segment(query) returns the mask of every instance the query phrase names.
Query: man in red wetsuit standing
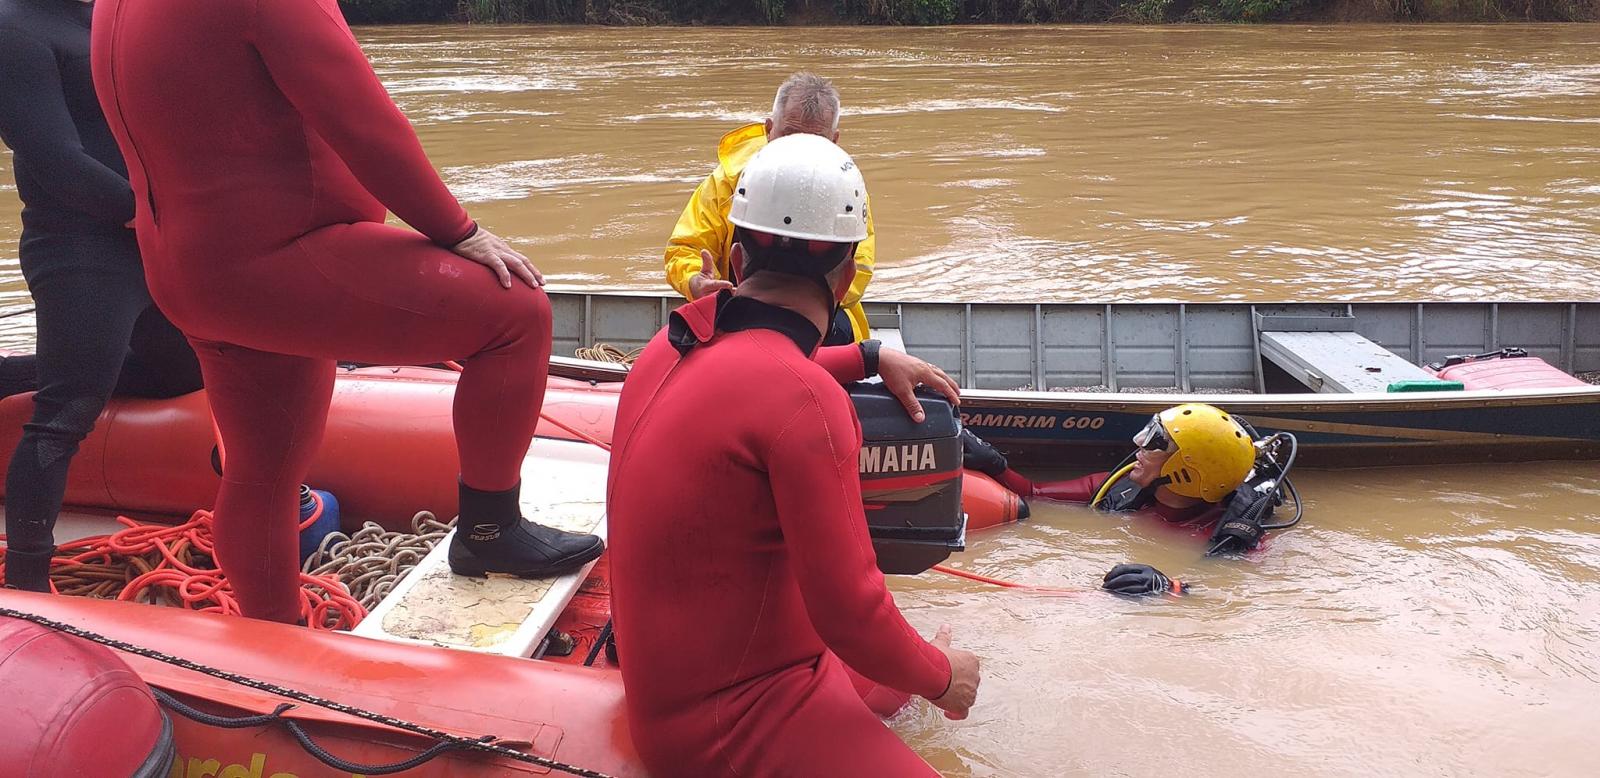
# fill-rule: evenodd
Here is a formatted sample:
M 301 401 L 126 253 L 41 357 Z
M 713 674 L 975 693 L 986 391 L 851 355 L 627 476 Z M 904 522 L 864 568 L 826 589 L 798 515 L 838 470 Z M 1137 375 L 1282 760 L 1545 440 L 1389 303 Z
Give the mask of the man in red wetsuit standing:
M 931 699 L 952 718 L 963 718 L 976 698 L 979 676 L 976 656 L 950 647 L 947 628 L 927 642 L 904 621 L 878 572 L 863 513 L 858 468 L 861 433 L 848 395 L 812 355 L 853 277 L 853 247 L 865 237 L 865 184 L 848 155 L 820 136 L 796 135 L 773 141 L 750 162 L 738 184 L 730 218 L 737 228 L 734 259 L 745 267 L 741 286 L 683 305 L 635 363 L 620 399 L 608 492 L 614 616 L 632 738 L 653 775 L 667 776 L 909 776 L 937 775 L 868 709 L 851 686 L 844 663 L 872 680 Z
M 602 540 L 523 522 L 519 512 L 520 471 L 544 398 L 551 341 L 551 311 L 537 271 L 525 257 L 473 221 L 440 181 L 406 119 L 388 97 L 332 0 L 99 0 L 90 43 L 96 93 L 128 166 L 136 207 L 136 227 L 151 296 L 196 348 L 225 451 L 224 476 L 215 507 L 216 554 L 246 616 L 289 622 L 300 620 L 297 541 L 298 487 L 321 441 L 338 359 L 395 364 L 465 360 L 453 405 L 460 466 L 460 528 L 450 544 L 450 564 L 457 573 L 544 576 L 574 570 L 601 554 Z M 386 208 L 417 231 L 384 225 Z

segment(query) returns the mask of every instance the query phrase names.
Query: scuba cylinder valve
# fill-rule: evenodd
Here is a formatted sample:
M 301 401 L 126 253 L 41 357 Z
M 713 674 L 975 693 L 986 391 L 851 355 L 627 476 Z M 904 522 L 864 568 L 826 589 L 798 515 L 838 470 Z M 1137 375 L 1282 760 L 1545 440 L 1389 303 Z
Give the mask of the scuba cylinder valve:
M 324 537 L 340 529 L 340 509 L 338 501 L 330 492 L 314 489 L 302 483 L 299 494 L 299 545 L 300 559 L 302 563 L 316 552 Z

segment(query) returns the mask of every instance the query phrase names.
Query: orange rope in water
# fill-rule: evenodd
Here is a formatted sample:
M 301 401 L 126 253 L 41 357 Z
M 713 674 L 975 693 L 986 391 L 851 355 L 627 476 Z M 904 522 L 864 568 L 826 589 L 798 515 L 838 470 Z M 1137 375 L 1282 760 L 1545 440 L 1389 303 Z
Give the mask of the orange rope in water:
M 937 565 L 930 569 L 944 574 L 1009 589 L 1050 596 L 1081 596 L 1083 592 L 1076 590 L 1072 590 L 1023 584 L 961 570 L 943 565 Z

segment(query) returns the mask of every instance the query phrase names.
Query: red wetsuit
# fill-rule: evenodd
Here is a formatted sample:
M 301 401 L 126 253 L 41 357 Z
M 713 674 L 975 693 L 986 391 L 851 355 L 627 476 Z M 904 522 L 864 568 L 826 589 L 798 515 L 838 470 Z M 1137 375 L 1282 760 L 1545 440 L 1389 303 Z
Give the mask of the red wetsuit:
M 885 685 L 931 698 L 944 694 L 951 676 L 947 659 L 905 622 L 886 589 L 867 534 L 857 469 L 862 436 L 850 401 L 833 376 L 809 357 L 820 335 L 808 321 L 793 312 L 724 293 L 682 306 L 636 362 L 620 398 L 609 484 L 608 510 L 613 576 L 613 613 L 633 739 L 652 774 L 664 776 L 936 776 L 858 697 L 842 663 Z
M 545 391 L 551 316 L 546 295 L 520 283 L 503 290 L 488 269 L 443 249 L 471 235 L 475 226 L 432 169 L 409 123 L 389 98 L 352 36 L 334 0 L 98 0 L 92 34 L 93 76 L 104 112 L 127 161 L 137 206 L 137 230 L 152 297 L 195 345 L 228 458 L 214 525 L 219 558 L 246 615 L 283 621 L 299 618 L 295 493 L 321 437 L 338 359 L 405 365 L 463 358 L 467 365 L 455 395 L 455 426 L 464 484 L 494 492 L 515 487 Z M 420 232 L 384 226 L 386 208 Z

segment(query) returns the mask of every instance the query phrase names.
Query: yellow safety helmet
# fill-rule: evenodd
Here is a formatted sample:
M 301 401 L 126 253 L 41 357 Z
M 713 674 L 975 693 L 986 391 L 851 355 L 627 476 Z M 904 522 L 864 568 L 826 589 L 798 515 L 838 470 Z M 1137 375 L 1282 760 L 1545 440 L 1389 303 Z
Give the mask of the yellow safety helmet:
M 1165 410 L 1151 418 L 1150 423 L 1134 437 L 1134 442 L 1143 449 L 1168 451 L 1171 455 L 1160 472 L 1167 480 L 1167 486 L 1173 493 L 1214 503 L 1219 502 L 1244 482 L 1254 466 L 1256 452 L 1250 436 L 1239 423 L 1222 410 L 1206 404 L 1188 403 Z

